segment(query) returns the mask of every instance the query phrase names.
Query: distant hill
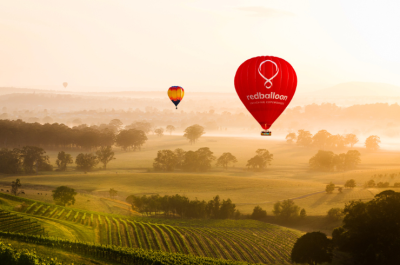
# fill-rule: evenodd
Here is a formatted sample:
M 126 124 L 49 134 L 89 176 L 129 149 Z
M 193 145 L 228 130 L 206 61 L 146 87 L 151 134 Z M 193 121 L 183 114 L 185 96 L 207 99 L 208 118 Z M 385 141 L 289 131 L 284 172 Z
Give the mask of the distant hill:
M 363 82 L 346 82 L 348 83 L 343 83 L 327 88 L 319 90 L 313 92 L 301 93 L 298 94 L 299 97 L 327 98 L 337 98 L 360 97 L 377 97 L 381 98 L 392 97 L 400 97 L 400 87 L 388 84 L 383 83 Z

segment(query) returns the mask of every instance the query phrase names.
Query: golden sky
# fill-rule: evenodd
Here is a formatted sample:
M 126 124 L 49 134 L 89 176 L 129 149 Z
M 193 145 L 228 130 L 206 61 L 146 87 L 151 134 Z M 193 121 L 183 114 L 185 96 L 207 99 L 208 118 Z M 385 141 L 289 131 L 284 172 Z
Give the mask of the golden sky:
M 68 89 L 73 91 L 150 90 L 163 90 L 176 84 L 192 91 L 234 92 L 233 79 L 237 68 L 246 59 L 261 55 L 271 55 L 283 58 L 292 64 L 298 74 L 299 90 L 309 91 L 351 81 L 380 82 L 400 86 L 400 36 L 397 28 L 400 23 L 400 18 L 397 13 L 400 8 L 399 1 L 335 1 L 279 0 L 275 1 L 229 0 L 217 1 L 171 0 L 167 1 L 63 0 L 0 0 L 0 87 L 9 86 L 54 89 L 63 90 L 62 82 L 69 82 Z

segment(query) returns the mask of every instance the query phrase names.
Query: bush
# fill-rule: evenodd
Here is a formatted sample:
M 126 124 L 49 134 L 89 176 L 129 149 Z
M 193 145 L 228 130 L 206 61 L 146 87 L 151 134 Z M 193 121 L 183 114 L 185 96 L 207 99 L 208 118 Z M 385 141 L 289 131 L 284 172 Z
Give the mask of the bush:
M 394 182 L 394 187 L 400 187 L 400 183 L 396 182 L 395 184 Z
M 260 206 L 256 206 L 253 210 L 253 212 L 251 216 L 251 219 L 255 219 L 258 220 L 266 217 L 267 215 L 267 214 L 266 210 L 263 210 Z
M 375 185 L 379 188 L 385 188 L 389 187 L 390 183 L 389 185 L 389 182 L 386 182 L 382 183 L 384 182 L 380 182 Z
M 352 188 L 356 187 L 356 183 L 354 179 L 349 179 L 351 180 L 347 180 L 344 186 L 346 188 Z
M 300 212 L 300 217 L 301 219 L 305 219 L 306 215 L 307 217 L 306 210 L 303 208 Z
M 332 208 L 328 211 L 327 215 L 327 219 L 331 221 L 337 221 L 342 219 L 344 215 L 343 209 L 337 208 Z
M 330 183 L 326 185 L 326 191 L 329 195 L 330 194 L 334 191 L 335 187 L 335 183 L 334 185 L 331 181 Z

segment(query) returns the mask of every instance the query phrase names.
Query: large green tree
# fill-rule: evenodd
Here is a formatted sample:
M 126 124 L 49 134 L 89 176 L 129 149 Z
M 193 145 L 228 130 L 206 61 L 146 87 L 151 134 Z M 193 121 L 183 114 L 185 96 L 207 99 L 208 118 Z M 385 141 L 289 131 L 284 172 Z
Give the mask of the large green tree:
M 331 151 L 327 151 L 319 150 L 316 155 L 313 156 L 309 161 L 309 165 L 312 170 L 331 171 L 334 169 L 334 162 L 333 164 L 334 157 L 334 153 Z
M 71 155 L 64 152 L 65 151 L 60 151 L 58 154 L 57 158 L 56 163 L 60 171 L 66 171 L 67 165 L 73 163 L 73 159 Z
M 191 144 L 195 143 L 204 133 L 205 135 L 204 129 L 205 128 L 197 124 L 185 128 L 187 129 L 184 130 L 184 134 L 183 136 L 187 138 Z
M 319 232 L 310 232 L 298 238 L 293 247 L 291 254 L 291 258 L 293 262 L 300 263 L 305 263 L 310 265 L 314 265 L 321 264 L 326 262 L 330 263 L 333 257 L 331 240 L 327 238 L 326 234 Z
M 66 186 L 61 186 L 52 191 L 53 192 L 52 196 L 54 200 L 57 204 L 65 206 L 66 204 L 71 205 L 71 204 L 74 205 L 75 201 L 75 195 L 77 194 L 73 188 L 70 188 Z
M 350 253 L 359 264 L 388 264 L 390 265 L 399 264 L 400 258 L 400 221 L 400 193 L 388 190 L 377 194 L 370 202 L 353 201 L 346 205 L 344 211 L 345 216 L 343 220 L 343 226 L 334 230 L 332 234 L 333 241 L 336 247 L 343 251 Z
M 251 219 L 255 219 L 257 220 L 262 219 L 266 217 L 267 217 L 267 213 L 265 209 L 264 211 L 258 204 L 257 206 L 255 206 L 251 215 Z

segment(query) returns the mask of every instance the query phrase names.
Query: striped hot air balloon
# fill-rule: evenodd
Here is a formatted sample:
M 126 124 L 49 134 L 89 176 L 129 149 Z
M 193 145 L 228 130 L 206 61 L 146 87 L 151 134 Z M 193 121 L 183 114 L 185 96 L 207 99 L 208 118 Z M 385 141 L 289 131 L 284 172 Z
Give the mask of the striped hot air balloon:
M 171 101 L 175 104 L 177 110 L 177 105 L 180 103 L 184 96 L 184 89 L 182 87 L 178 86 L 171 86 L 168 91 L 168 95 Z

